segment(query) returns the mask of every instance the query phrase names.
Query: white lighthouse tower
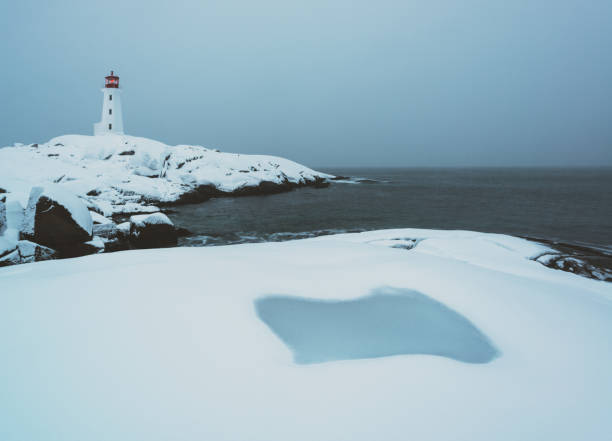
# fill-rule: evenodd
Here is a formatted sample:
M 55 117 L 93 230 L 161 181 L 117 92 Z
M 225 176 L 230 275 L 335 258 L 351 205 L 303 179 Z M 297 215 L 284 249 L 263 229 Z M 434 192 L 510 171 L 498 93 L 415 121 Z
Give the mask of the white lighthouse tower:
M 102 90 L 103 94 L 102 116 L 100 122 L 94 124 L 94 135 L 115 134 L 123 134 L 123 126 L 121 100 L 121 89 L 119 89 L 119 77 L 115 75 L 112 70 L 110 75 L 105 77 L 105 86 Z

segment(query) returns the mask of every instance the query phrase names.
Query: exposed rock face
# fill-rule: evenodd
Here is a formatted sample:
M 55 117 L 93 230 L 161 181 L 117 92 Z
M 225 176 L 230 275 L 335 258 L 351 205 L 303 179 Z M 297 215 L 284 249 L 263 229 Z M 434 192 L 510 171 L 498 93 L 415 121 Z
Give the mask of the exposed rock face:
M 131 216 L 130 221 L 130 234 L 129 239 L 131 244 L 136 248 L 153 248 L 177 246 L 177 232 L 171 220 L 163 213 L 158 212 L 156 213 Z
M 84 203 L 76 196 L 56 186 L 34 187 L 31 191 L 25 214 L 24 222 L 21 234 L 23 238 L 54 249 L 64 256 L 75 256 L 80 254 L 77 246 L 92 239 L 92 219 Z

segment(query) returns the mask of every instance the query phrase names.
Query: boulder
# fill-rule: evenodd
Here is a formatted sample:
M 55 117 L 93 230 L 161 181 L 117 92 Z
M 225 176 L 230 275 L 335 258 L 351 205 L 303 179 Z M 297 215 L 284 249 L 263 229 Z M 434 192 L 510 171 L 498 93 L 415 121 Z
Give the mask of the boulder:
M 25 214 L 21 234 L 22 238 L 57 250 L 63 257 L 79 255 L 78 246 L 92 239 L 92 219 L 86 206 L 77 196 L 57 186 L 50 185 L 45 187 L 36 187 L 32 188 Z
M 133 247 L 138 248 L 154 248 L 176 246 L 177 242 L 177 232 L 171 220 L 164 214 L 160 212 L 150 214 L 136 215 L 130 217 L 130 234 L 129 239 Z
M 108 252 L 126 250 L 130 248 L 129 243 L 129 222 L 126 222 L 127 226 L 127 230 L 125 231 L 120 230 L 117 225 L 111 222 L 112 223 L 100 224 L 93 224 L 93 231 L 94 237 L 98 237 L 104 242 L 104 250 Z

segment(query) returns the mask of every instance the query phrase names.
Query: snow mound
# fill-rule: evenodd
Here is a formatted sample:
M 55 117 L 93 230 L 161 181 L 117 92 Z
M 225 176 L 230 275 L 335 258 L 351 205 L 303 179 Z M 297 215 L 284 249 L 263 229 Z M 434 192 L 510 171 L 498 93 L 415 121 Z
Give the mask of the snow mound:
M 101 136 L 66 135 L 55 138 L 46 143 L 27 146 L 14 146 L 0 149 L 0 187 L 14 194 L 13 198 L 25 200 L 31 187 L 51 183 L 55 183 L 88 200 L 99 208 L 95 210 L 107 216 L 116 213 L 130 213 L 148 211 L 146 205 L 176 202 L 189 196 L 190 200 L 207 197 L 211 194 L 230 193 L 257 187 L 265 182 L 280 186 L 306 185 L 316 183 L 332 177 L 285 159 L 269 156 L 224 153 L 199 146 L 178 145 L 172 147 L 157 141 L 145 138 L 114 134 Z

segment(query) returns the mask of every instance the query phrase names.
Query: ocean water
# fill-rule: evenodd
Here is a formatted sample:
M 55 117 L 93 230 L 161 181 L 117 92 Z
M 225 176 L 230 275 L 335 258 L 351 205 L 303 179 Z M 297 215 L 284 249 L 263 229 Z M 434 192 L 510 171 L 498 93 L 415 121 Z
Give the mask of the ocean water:
M 612 250 L 612 168 L 543 169 L 539 168 L 448 168 L 337 169 L 321 170 L 332 174 L 351 177 L 350 183 L 337 182 L 324 189 L 304 188 L 287 193 L 264 196 L 213 199 L 202 203 L 175 207 L 170 216 L 177 226 L 188 229 L 192 234 L 181 239 L 180 245 L 208 245 L 290 239 L 338 232 L 398 228 L 461 229 L 508 234 Z

